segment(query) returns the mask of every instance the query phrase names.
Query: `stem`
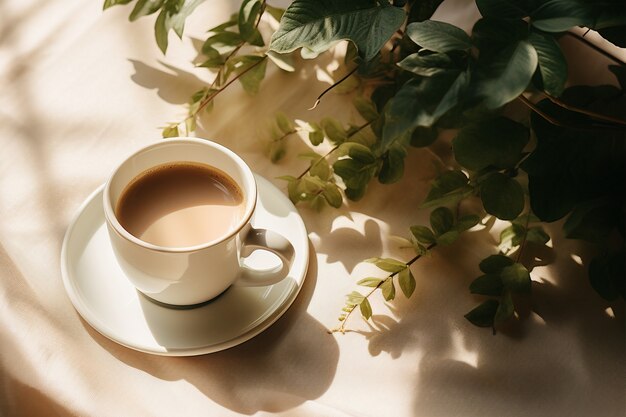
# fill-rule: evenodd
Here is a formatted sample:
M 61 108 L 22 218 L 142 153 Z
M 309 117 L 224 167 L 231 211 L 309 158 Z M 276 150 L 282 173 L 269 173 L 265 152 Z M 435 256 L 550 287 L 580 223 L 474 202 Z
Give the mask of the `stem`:
M 197 109 L 196 112 L 188 117 L 195 117 L 198 113 L 200 111 L 211 101 L 220 93 L 223 91 L 235 81 L 257 66 L 263 62 L 267 59 L 267 55 L 261 59 L 238 74 L 217 90 L 203 99 Z
M 322 156 L 313 164 L 298 176 L 297 179 L 300 179 L 304 176 L 315 166 L 320 162 L 331 154 L 339 148 L 339 145 L 337 145 L 324 155 Z
M 382 281 L 367 294 L 363 297 L 368 300 L 370 296 L 385 283 L 393 279 L 393 277 L 400 272 L 395 272 L 390 274 Z M 356 308 L 354 305 L 346 315 L 339 328 L 330 332 L 338 331 L 342 333 L 346 332 L 345 325 L 349 318 Z M 423 254 L 418 254 L 405 264 L 408 269 L 414 262 L 415 262 L 423 256 Z M 436 243 L 432 243 L 427 247 L 427 251 L 429 251 L 436 246 Z
M 327 93 L 334 88 L 344 81 L 355 72 L 358 70 L 358 66 L 357 66 L 349 72 L 343 77 L 332 85 L 323 91 L 317 98 L 313 106 L 307 110 L 312 110 L 316 108 L 319 103 L 321 102 L 321 98 Z
M 276 139 L 275 139 L 271 142 L 279 142 L 285 139 L 290 135 L 297 133 L 299 131 L 296 129 L 294 129 L 287 132 L 280 137 Z
M 203 97 L 200 105 L 196 111 L 188 116 L 185 120 L 196 117 L 197 114 L 218 94 L 224 89 L 230 85 L 233 81 L 237 79 L 264 60 L 266 57 L 265 55 L 262 60 L 259 61 L 238 75 L 211 95 Z M 226 62 L 232 57 L 237 54 L 240 49 L 246 44 L 246 41 L 242 41 L 228 54 L 224 60 L 224 64 L 221 66 L 207 93 L 215 87 L 219 85 L 222 73 L 226 66 Z M 266 0 L 263 0 L 261 4 L 261 9 L 254 27 L 257 28 L 261 20 L 261 18 L 265 10 Z
M 316 165 L 322 160 L 326 158 L 339 148 L 339 145 L 334 146 L 329 152 L 322 156 L 313 164 L 298 176 L 297 179 L 300 179 L 307 174 L 310 170 L 312 168 Z M 374 121 L 369 121 L 361 126 L 346 139 L 346 141 L 351 138 L 358 133 L 371 124 Z

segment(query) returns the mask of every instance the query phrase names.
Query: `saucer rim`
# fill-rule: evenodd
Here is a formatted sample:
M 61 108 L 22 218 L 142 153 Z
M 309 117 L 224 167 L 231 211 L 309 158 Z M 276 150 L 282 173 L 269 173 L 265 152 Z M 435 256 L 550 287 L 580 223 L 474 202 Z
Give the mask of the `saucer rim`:
M 62 280 L 66 293 L 79 316 L 83 320 L 93 329 L 108 339 L 127 348 L 145 353 L 163 356 L 194 356 L 212 353 L 228 349 L 248 341 L 266 330 L 288 311 L 295 301 L 303 286 L 308 272 L 310 260 L 310 243 L 304 221 L 293 204 L 281 193 L 292 210 L 298 215 L 300 235 L 305 237 L 305 243 L 302 252 L 304 268 L 300 280 L 294 288 L 284 295 L 284 299 L 273 306 L 269 306 L 265 311 L 270 314 L 258 325 L 250 324 L 244 332 L 228 340 L 218 343 L 204 346 L 189 348 L 168 348 L 161 346 L 147 345 L 143 343 L 132 342 L 125 337 L 114 337 L 115 331 L 98 318 L 79 295 L 80 290 L 76 285 L 75 279 L 70 279 L 68 254 L 67 254 L 69 243 L 80 219 L 86 210 L 104 190 L 105 184 L 101 184 L 81 203 L 72 218 L 66 230 L 61 249 L 61 266 Z M 268 180 L 259 174 L 253 173 L 257 182 L 266 182 L 267 186 L 273 187 L 279 192 L 278 188 Z

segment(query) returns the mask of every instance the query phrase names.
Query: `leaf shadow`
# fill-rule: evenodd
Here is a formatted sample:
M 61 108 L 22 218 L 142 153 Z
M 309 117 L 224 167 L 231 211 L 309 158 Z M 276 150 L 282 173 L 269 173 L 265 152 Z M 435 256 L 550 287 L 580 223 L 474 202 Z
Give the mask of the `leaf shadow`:
M 188 102 L 191 95 L 202 87 L 207 83 L 191 72 L 189 72 L 160 61 L 158 62 L 171 72 L 148 65 L 141 61 L 133 59 L 129 59 L 135 71 L 131 78 L 135 83 L 143 87 L 151 90 L 155 90 L 159 98 L 171 104 L 183 104 Z

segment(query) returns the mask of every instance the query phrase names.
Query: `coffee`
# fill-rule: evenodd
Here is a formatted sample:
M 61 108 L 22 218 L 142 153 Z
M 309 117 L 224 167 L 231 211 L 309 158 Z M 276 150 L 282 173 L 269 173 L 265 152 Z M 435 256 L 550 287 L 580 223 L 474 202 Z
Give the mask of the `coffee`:
M 115 210 L 118 221 L 132 235 L 146 242 L 165 247 L 189 247 L 209 242 L 228 235 L 242 219 L 244 208 L 243 192 L 229 175 L 213 167 L 193 162 L 181 162 L 157 166 L 141 174 L 129 184 L 122 193 Z

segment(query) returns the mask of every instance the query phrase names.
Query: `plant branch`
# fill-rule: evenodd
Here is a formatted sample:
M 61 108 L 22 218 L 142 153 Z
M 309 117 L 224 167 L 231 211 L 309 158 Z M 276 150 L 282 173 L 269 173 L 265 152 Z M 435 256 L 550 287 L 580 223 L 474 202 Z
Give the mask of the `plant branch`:
M 337 332 L 346 333 L 345 325 L 357 306 L 355 305 L 348 311 L 339 328 L 331 330 L 329 333 Z M 363 297 L 368 300 L 370 296 L 384 284 L 390 280 L 400 272 L 395 272 L 390 274 L 383 280 L 371 289 L 372 290 Z M 405 263 L 407 269 L 408 268 L 419 259 L 424 255 L 422 254 L 418 254 L 412 258 L 412 259 Z M 427 247 L 427 251 L 429 251 L 436 246 L 436 243 L 432 243 Z
M 343 77 L 339 80 L 323 91 L 317 98 L 313 106 L 307 110 L 312 110 L 316 108 L 321 101 L 322 97 L 349 77 L 358 70 L 358 66 L 357 66 L 349 72 Z
M 305 175 L 316 165 L 322 160 L 326 158 L 334 152 L 339 148 L 339 145 L 334 146 L 329 152 L 322 156 L 313 164 L 298 176 L 297 179 L 301 179 Z M 368 122 L 362 125 L 347 138 L 346 141 L 351 138 L 371 124 L 374 121 L 368 121 Z
M 210 102 L 220 93 L 223 91 L 235 81 L 240 78 L 255 67 L 263 62 L 267 59 L 267 54 L 258 61 L 251 65 L 247 68 L 239 73 L 225 84 L 211 94 L 204 98 L 202 100 L 196 111 L 191 115 L 190 114 L 189 118 L 194 117 Z M 211 91 L 210 89 L 207 91 Z

